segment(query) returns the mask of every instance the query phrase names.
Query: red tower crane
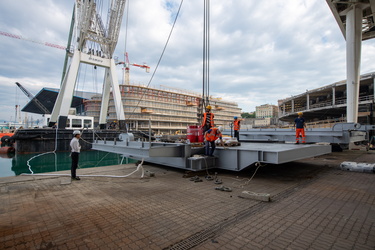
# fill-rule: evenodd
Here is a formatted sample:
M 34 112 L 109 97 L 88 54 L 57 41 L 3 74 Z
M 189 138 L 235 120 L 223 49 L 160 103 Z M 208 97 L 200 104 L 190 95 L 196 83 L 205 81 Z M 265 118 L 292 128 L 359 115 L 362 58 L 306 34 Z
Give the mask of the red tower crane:
M 125 52 L 125 62 L 119 62 L 116 64 L 124 64 L 124 78 L 125 84 L 129 85 L 130 81 L 129 76 L 129 65 L 131 65 L 137 67 L 144 68 L 147 73 L 151 72 L 150 71 L 150 67 L 145 63 L 141 65 L 140 64 L 132 63 L 129 62 L 128 54 L 129 53 Z

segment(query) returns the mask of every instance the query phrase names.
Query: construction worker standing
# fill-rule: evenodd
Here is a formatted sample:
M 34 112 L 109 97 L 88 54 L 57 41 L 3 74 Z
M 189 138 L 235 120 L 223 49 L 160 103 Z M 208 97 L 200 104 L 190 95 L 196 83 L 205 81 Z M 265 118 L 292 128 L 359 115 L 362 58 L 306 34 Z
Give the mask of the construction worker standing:
M 239 140 L 239 135 L 240 125 L 240 121 L 237 116 L 234 116 L 233 126 L 234 132 L 234 137 L 238 138 L 237 139 L 238 142 Z
M 72 161 L 71 166 L 71 179 L 74 180 L 79 180 L 81 179 L 77 176 L 76 175 L 76 169 L 78 168 L 79 156 L 81 147 L 79 141 L 80 137 L 81 139 L 81 134 L 79 130 L 75 130 L 73 133 L 73 137 L 70 143 L 71 151 L 71 157 Z
M 212 109 L 210 105 L 209 104 L 206 108 L 206 111 L 203 116 L 202 127 L 203 133 L 204 133 L 212 127 L 214 127 L 214 115 L 215 114 L 211 113 L 211 109 Z
M 204 136 L 205 138 L 205 155 L 209 156 L 213 156 L 214 151 L 216 147 L 215 141 L 220 138 L 222 145 L 223 143 L 221 130 L 222 132 L 222 128 L 221 126 L 217 128 L 211 128 L 205 132 Z
M 302 112 L 298 112 L 298 116 L 295 120 L 294 122 L 294 126 L 296 130 L 296 144 L 299 144 L 299 138 L 302 137 L 302 143 L 306 143 L 305 138 L 305 130 L 304 130 L 306 126 L 304 118 L 302 117 L 303 113 Z

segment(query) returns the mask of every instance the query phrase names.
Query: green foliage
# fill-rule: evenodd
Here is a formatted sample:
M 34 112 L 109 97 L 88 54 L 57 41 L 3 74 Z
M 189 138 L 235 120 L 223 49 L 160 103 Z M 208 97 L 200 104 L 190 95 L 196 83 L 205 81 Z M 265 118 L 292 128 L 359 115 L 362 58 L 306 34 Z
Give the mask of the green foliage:
M 244 118 L 255 118 L 255 112 L 251 113 L 251 114 L 247 112 L 245 112 L 241 114 L 241 117 Z

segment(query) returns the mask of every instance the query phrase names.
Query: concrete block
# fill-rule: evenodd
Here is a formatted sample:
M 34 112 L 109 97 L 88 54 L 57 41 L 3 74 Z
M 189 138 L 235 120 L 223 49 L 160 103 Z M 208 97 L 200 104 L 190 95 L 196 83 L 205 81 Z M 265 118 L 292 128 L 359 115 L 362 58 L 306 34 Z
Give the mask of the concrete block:
M 269 202 L 271 201 L 271 197 L 270 194 L 264 193 L 257 193 L 249 191 L 243 191 L 239 197 L 244 198 L 254 199 L 257 200 Z

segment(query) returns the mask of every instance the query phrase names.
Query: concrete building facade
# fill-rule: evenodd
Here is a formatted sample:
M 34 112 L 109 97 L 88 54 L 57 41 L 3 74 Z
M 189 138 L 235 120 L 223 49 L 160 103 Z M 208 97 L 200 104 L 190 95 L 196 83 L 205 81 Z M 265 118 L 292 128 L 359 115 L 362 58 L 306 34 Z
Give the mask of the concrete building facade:
M 317 123 L 325 121 L 330 121 L 331 123 L 347 121 L 346 113 L 347 103 L 347 90 L 346 79 L 338 82 L 315 89 L 307 91 L 298 95 L 278 101 L 279 117 L 279 121 L 293 122 L 298 112 L 303 112 L 305 120 L 312 123 L 315 122 Z M 360 76 L 359 96 L 358 122 L 362 124 L 374 124 L 374 114 L 375 91 L 374 87 L 375 77 L 375 72 L 365 74 Z
M 256 118 L 269 118 L 278 117 L 278 106 L 269 104 L 262 104 L 264 105 L 256 106 Z

